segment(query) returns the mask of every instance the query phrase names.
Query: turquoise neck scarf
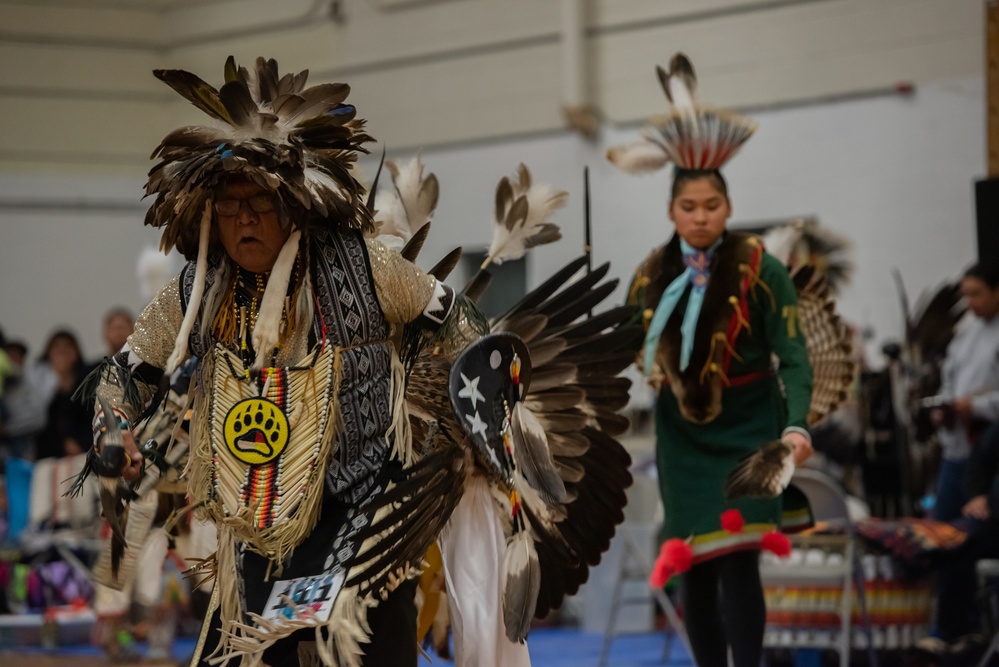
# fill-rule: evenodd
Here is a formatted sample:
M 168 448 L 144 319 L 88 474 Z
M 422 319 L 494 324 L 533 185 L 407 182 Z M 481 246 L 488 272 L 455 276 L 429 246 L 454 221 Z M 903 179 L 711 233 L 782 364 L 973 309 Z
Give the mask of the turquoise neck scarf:
M 680 371 L 685 370 L 688 366 L 693 347 L 696 327 L 710 273 L 709 269 L 714 250 L 723 242 L 720 238 L 705 251 L 698 251 L 681 238 L 680 243 L 685 269 L 665 290 L 651 320 L 644 346 L 644 371 L 646 376 L 650 375 L 661 335 L 670 317 L 689 284 L 692 288 L 681 326 L 681 336 Z

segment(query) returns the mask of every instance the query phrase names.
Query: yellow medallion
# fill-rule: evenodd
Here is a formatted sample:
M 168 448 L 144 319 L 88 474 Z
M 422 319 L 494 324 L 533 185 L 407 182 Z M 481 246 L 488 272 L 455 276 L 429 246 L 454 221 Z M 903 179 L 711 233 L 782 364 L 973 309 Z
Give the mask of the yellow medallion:
M 223 432 L 225 442 L 229 450 L 238 460 L 251 465 L 259 465 L 274 460 L 281 452 L 289 440 L 289 428 L 287 417 L 276 404 L 264 398 L 254 397 L 241 400 L 232 407 L 225 417 Z

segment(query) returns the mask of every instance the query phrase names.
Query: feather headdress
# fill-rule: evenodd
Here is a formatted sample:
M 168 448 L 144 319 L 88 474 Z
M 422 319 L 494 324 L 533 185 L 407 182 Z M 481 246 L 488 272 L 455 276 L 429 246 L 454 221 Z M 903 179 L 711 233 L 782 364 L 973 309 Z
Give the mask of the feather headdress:
M 628 173 L 644 173 L 660 169 L 670 162 L 682 169 L 695 170 L 718 170 L 733 156 L 757 128 L 754 121 L 730 111 L 713 109 L 699 105 L 696 96 L 696 76 L 689 60 L 683 53 L 677 53 L 671 60 L 668 71 L 657 65 L 659 81 L 673 108 L 669 114 L 656 120 L 642 131 L 642 141 L 608 149 L 607 156 L 609 161 Z
M 239 175 L 275 192 L 284 208 L 302 210 L 308 215 L 291 217 L 294 224 L 332 224 L 367 230 L 373 228 L 370 214 L 362 199 L 364 189 L 350 173 L 350 167 L 370 137 L 363 132 L 364 121 L 356 118 L 355 107 L 344 103 L 350 87 L 340 82 L 305 87 L 308 70 L 279 77 L 277 61 L 257 58 L 254 69 L 238 67 L 231 55 L 224 67 L 224 85 L 218 90 L 193 74 L 182 70 L 155 70 L 153 74 L 211 117 L 211 126 L 184 126 L 169 133 L 151 155 L 161 161 L 150 170 L 145 194 L 157 196 L 146 216 L 145 224 L 163 229 L 161 245 L 166 252 L 175 246 L 190 260 L 197 256 L 200 219 L 206 203 L 217 186 L 228 176 Z
M 163 229 L 160 248 L 166 252 L 175 247 L 197 266 L 191 301 L 166 369 L 169 374 L 187 355 L 187 340 L 200 309 L 211 239 L 212 198 L 216 189 L 232 176 L 243 177 L 274 193 L 295 229 L 280 253 L 265 290 L 252 338 L 258 354 L 254 367 L 259 368 L 277 342 L 283 301 L 300 239 L 309 225 L 333 225 L 347 229 L 374 230 L 370 211 L 363 199 L 364 190 L 349 170 L 370 137 L 363 132 L 364 121 L 356 118 L 356 108 L 344 103 L 350 91 L 346 84 L 334 83 L 305 87 L 308 70 L 279 77 L 277 61 L 258 57 L 253 70 L 237 66 L 231 55 L 224 64 L 224 84 L 218 90 L 190 72 L 179 70 L 155 70 L 153 74 L 211 117 L 212 126 L 184 126 L 168 134 L 150 156 L 161 160 L 150 170 L 145 194 L 157 196 L 145 219 L 145 224 Z

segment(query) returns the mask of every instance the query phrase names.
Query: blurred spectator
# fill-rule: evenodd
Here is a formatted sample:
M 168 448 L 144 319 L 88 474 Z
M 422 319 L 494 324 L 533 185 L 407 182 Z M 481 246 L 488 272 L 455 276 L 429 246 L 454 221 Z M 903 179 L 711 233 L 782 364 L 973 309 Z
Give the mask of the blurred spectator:
M 113 357 L 125 344 L 129 335 L 133 332 L 135 318 L 131 311 L 122 307 L 116 307 L 107 311 L 104 316 L 103 323 L 102 338 L 105 344 L 104 356 Z M 97 367 L 103 359 L 103 357 L 88 365 L 84 370 L 84 376 Z
M 114 308 L 106 313 L 104 320 L 103 338 L 106 344 L 107 356 L 114 356 L 125 344 L 129 335 L 133 332 L 135 319 L 132 312 L 123 308 Z
M 5 348 L 14 372 L 8 382 L 3 398 L 6 410 L 5 418 L 0 426 L 0 458 L 11 456 L 19 458 L 31 458 L 34 441 L 46 423 L 48 406 L 56 389 L 57 377 L 47 363 L 28 364 L 28 347 L 21 341 L 10 341 Z
M 920 648 L 942 657 L 941 665 L 973 665 L 984 645 L 981 641 L 978 610 L 974 602 L 978 588 L 976 561 L 987 558 L 999 558 L 999 422 L 986 431 L 970 454 L 964 489 L 970 499 L 963 507 L 960 522 L 969 534 L 962 546 L 944 554 L 940 567 L 936 618 L 938 626 L 939 639 L 930 638 L 919 643 Z
M 978 438 L 991 421 L 999 418 L 999 267 L 976 264 L 966 271 L 961 282 L 961 291 L 969 310 L 948 347 L 943 369 L 940 397 L 941 406 L 931 411 L 931 418 L 937 427 L 943 458 L 937 483 L 936 499 L 933 514 L 939 521 L 951 521 L 960 517 L 963 508 L 968 501 L 963 484 L 969 456 Z
M 11 364 L 6 352 L 6 339 L 0 329 L 0 422 L 1 424 L 5 416 L 2 401 L 6 380 L 12 375 L 13 371 Z
M 78 454 L 86 451 L 92 438 L 89 407 L 71 399 L 81 379 L 84 366 L 80 346 L 74 334 L 67 330 L 59 330 L 50 337 L 42 357 L 56 376 L 56 390 L 48 405 L 46 424 L 36 440 L 36 458 L 59 457 Z

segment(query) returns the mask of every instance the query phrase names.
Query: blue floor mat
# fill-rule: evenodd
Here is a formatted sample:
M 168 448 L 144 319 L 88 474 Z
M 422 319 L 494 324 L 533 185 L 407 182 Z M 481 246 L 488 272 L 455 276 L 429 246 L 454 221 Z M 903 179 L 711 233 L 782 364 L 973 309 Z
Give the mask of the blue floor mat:
M 595 633 L 586 633 L 566 628 L 535 629 L 531 634 L 528 643 L 533 667 L 597 667 L 603 644 L 603 636 Z M 651 634 L 619 635 L 612 644 L 608 665 L 615 667 L 645 667 L 650 666 L 693 667 L 693 663 L 679 639 L 673 639 L 668 661 L 663 659 L 665 640 L 663 633 Z M 39 647 L 3 647 L 5 652 L 37 655 L 70 656 L 99 656 L 103 654 L 96 648 L 88 645 L 73 645 L 50 650 L 45 650 Z M 182 638 L 175 641 L 173 653 L 177 660 L 185 659 L 193 653 L 196 642 L 195 638 Z M 419 666 L 449 667 L 455 664 L 435 657 L 431 663 L 424 658 L 419 659 Z M 141 655 L 145 655 L 146 649 L 144 644 L 138 643 L 136 647 Z

